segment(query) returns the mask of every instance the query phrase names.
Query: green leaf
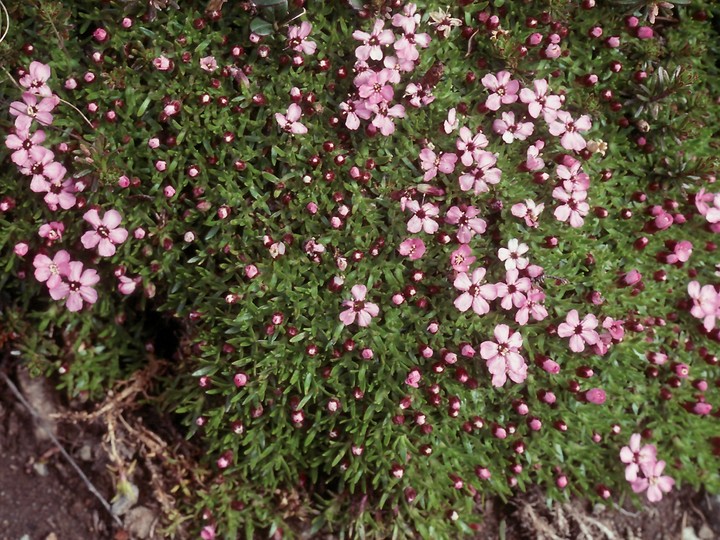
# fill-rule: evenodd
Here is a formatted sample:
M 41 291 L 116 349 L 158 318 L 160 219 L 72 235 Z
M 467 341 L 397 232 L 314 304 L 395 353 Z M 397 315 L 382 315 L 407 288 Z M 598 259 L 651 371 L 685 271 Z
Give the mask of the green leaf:
M 250 24 L 250 30 L 255 33 L 261 36 L 265 36 L 270 34 L 274 32 L 274 28 L 271 23 L 259 17 L 252 20 Z

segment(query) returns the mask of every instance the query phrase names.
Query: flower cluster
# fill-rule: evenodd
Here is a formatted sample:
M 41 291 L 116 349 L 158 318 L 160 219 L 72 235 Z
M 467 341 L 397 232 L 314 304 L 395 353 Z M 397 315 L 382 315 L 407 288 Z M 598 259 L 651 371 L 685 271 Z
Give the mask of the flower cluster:
M 631 436 L 629 445 L 622 448 L 620 452 L 620 460 L 626 464 L 625 477 L 634 492 L 639 493 L 646 491 L 647 499 L 651 502 L 659 502 L 662 498 L 663 494 L 671 491 L 675 483 L 674 479 L 663 474 L 666 464 L 663 460 L 657 460 L 657 448 L 653 445 L 641 445 L 641 434 L 636 433 Z

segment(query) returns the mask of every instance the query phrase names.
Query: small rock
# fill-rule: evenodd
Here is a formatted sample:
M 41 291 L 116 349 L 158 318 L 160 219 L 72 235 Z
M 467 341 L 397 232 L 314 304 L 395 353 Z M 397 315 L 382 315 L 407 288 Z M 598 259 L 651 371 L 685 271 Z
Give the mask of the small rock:
M 47 540 L 58 540 L 58 539 L 57 535 L 53 532 L 52 532 L 44 539 Z
M 84 461 L 92 461 L 93 457 L 92 456 L 92 449 L 89 444 L 84 444 L 80 449 L 78 454 L 80 459 Z
M 702 540 L 712 540 L 716 537 L 715 533 L 707 524 L 703 524 L 698 534 L 699 538 Z
M 152 510 L 143 506 L 138 506 L 129 511 L 126 516 L 124 522 L 124 527 L 131 538 L 136 538 L 141 540 L 149 538 L 158 519 Z
M 58 412 L 56 401 L 55 391 L 49 383 L 44 377 L 40 377 L 32 378 L 26 368 L 21 367 L 17 369 L 17 376 L 20 388 L 25 397 L 35 412 L 39 415 L 39 420 L 34 418 L 35 424 L 35 436 L 38 441 L 47 441 L 51 439 L 46 430 L 49 430 L 55 437 L 57 434 L 57 423 L 53 416 Z
M 685 527 L 682 532 L 681 540 L 699 540 L 701 539 L 697 536 L 693 527 Z
M 36 462 L 34 463 L 33 463 L 32 467 L 36 474 L 37 474 L 42 477 L 46 477 L 48 474 L 48 469 L 46 463 L 42 462 Z

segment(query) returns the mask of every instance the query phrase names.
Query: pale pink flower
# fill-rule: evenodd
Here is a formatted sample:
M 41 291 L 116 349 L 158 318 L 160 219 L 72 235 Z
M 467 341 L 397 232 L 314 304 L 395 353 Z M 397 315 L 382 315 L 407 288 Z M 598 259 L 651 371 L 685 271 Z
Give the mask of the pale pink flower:
M 486 100 L 485 105 L 490 111 L 496 111 L 504 104 L 510 104 L 518 101 L 519 82 L 516 80 L 511 80 L 511 74 L 507 71 L 501 71 L 496 74 L 487 74 L 481 80 L 482 85 L 492 92 Z
M 706 216 L 706 215 L 710 209 L 709 203 L 714 203 L 716 199 L 716 194 L 711 193 L 707 193 L 704 188 L 701 188 L 695 196 L 695 204 L 698 211 L 701 215 Z M 720 205 L 715 205 L 719 207 Z
M 456 129 L 458 128 L 459 122 L 457 118 L 456 108 L 449 109 L 447 118 L 443 124 L 443 128 L 446 134 L 450 134 Z
M 67 280 L 59 282 L 55 287 L 49 289 L 49 293 L 54 300 L 67 299 L 65 304 L 68 310 L 72 312 L 76 312 L 83 308 L 83 303 L 94 304 L 97 300 L 98 296 L 96 290 L 92 287 L 100 281 L 100 277 L 95 269 L 87 269 L 83 271 L 83 262 L 73 261 L 68 263 L 67 273 L 63 275 Z
M 690 312 L 695 318 L 703 319 L 704 328 L 709 332 L 714 328 L 716 320 L 720 315 L 720 296 L 712 285 L 706 285 L 701 288 L 697 281 L 693 281 L 688 284 L 688 294 L 693 301 L 693 305 Z
M 360 119 L 368 120 L 372 117 L 372 112 L 366 106 L 364 101 L 360 100 L 352 100 L 341 102 L 339 105 L 341 112 L 346 118 L 345 124 L 348 129 L 353 130 L 357 130 L 360 126 Z
M 288 30 L 288 46 L 296 52 L 301 52 L 305 54 L 311 55 L 315 53 L 317 46 L 315 42 L 307 40 L 307 38 L 311 32 L 313 26 L 304 20 L 299 26 L 290 26 Z
M 559 96 L 548 94 L 549 89 L 547 81 L 543 79 L 533 81 L 534 91 L 528 88 L 524 88 L 519 92 L 520 100 L 528 105 L 528 112 L 532 118 L 538 118 L 542 113 L 547 123 L 555 118 L 557 111 L 561 108 L 562 104 Z
M 580 133 L 585 132 L 591 129 L 592 125 L 589 115 L 582 115 L 575 121 L 567 111 L 558 111 L 554 120 L 549 123 L 549 130 L 552 135 L 557 136 L 561 136 L 561 144 L 564 149 L 578 151 L 583 150 L 586 146 L 586 142 Z
M 519 218 L 524 218 L 526 225 L 533 228 L 537 228 L 539 223 L 539 217 L 544 209 L 544 203 L 536 204 L 532 199 L 526 199 L 524 203 L 517 203 L 511 207 L 511 214 Z
M 500 135 L 505 143 L 510 144 L 515 140 L 524 140 L 532 134 L 534 130 L 534 125 L 530 122 L 522 122 L 516 121 L 514 112 L 503 112 L 500 119 L 493 120 L 493 128 L 494 132 Z
M 562 54 L 562 50 L 559 44 L 555 43 L 550 43 L 543 52 L 546 59 L 553 59 L 558 58 Z
M 582 352 L 585 348 L 585 344 L 594 345 L 599 341 L 599 336 L 595 329 L 598 325 L 597 318 L 592 314 L 587 314 L 580 322 L 578 311 L 574 309 L 566 315 L 566 321 L 559 325 L 557 331 L 558 336 L 564 338 L 570 338 L 569 343 L 571 350 L 575 352 Z
M 431 88 L 427 87 L 420 83 L 411 83 L 407 85 L 404 97 L 408 99 L 409 104 L 415 108 L 419 108 L 427 105 L 431 103 L 435 100 L 435 96 L 432 95 Z
M 471 277 L 465 272 L 459 273 L 455 279 L 453 284 L 456 289 L 464 292 L 454 300 L 454 305 L 459 311 L 464 312 L 471 308 L 476 314 L 481 315 L 488 313 L 491 310 L 487 300 L 494 300 L 497 296 L 496 285 L 485 283 L 484 279 L 486 272 L 485 268 L 480 267 L 474 270 Z
M 38 233 L 41 238 L 45 238 L 50 243 L 62 240 L 62 235 L 64 231 L 64 224 L 61 222 L 50 222 L 42 225 L 39 229 Z
M 497 162 L 497 155 L 486 151 L 479 151 L 475 168 L 463 174 L 459 177 L 459 183 L 461 190 L 468 191 L 472 189 L 475 195 L 488 192 L 489 190 L 488 184 L 494 185 L 499 183 L 501 178 L 501 170 L 494 166 Z
M 19 84 L 25 88 L 27 88 L 30 93 L 44 97 L 49 97 L 53 94 L 47 83 L 47 82 L 51 76 L 51 68 L 46 64 L 40 63 L 42 62 L 32 61 L 26 74 L 19 79 Z
M 399 104 L 389 107 L 386 101 L 370 106 L 370 110 L 376 113 L 371 123 L 379 130 L 383 136 L 389 136 L 395 131 L 395 124 L 392 118 L 404 118 L 406 115 L 405 108 Z
M 92 209 L 83 214 L 83 219 L 93 226 L 94 230 L 85 232 L 81 238 L 82 245 L 87 249 L 92 249 L 96 247 L 100 256 L 109 257 L 114 255 L 116 251 L 116 245 L 124 242 L 127 238 L 128 234 L 127 230 L 119 226 L 122 220 L 121 215 L 115 210 L 108 210 L 101 220 L 97 210 Z
M 300 106 L 294 103 L 293 103 L 288 107 L 286 115 L 279 113 L 275 113 L 275 119 L 283 131 L 293 134 L 305 134 L 309 131 L 306 126 L 299 122 L 302 115 L 302 110 Z
M 452 252 L 450 260 L 451 260 L 451 264 L 454 270 L 458 272 L 467 272 L 476 259 L 472 254 L 470 247 L 466 244 L 462 244 L 459 248 Z
M 160 71 L 167 71 L 172 68 L 172 64 L 171 60 L 166 57 L 162 55 L 155 58 L 153 62 L 154 67 Z
M 561 222 L 568 222 L 572 227 L 576 228 L 581 227 L 584 223 L 583 217 L 589 213 L 589 205 L 586 201 L 587 195 L 587 191 L 576 191 L 569 193 L 565 191 L 562 187 L 557 187 L 552 191 L 552 196 L 556 199 L 564 203 L 556 208 L 553 215 Z
M 515 320 L 519 325 L 527 325 L 530 315 L 536 321 L 544 320 L 549 315 L 543 303 L 545 299 L 545 293 L 541 290 L 533 287 L 516 313 Z
M 357 324 L 362 327 L 367 327 L 370 323 L 372 318 L 378 316 L 379 312 L 379 308 L 376 304 L 366 301 L 367 288 L 363 285 L 354 285 L 351 290 L 353 300 L 344 301 L 342 305 L 348 309 L 342 312 L 339 317 L 341 322 L 347 326 L 357 321 Z
M 452 153 L 441 153 L 437 156 L 430 148 L 425 148 L 420 152 L 419 157 L 421 164 L 421 168 L 425 171 L 424 180 L 428 181 L 436 177 L 439 170 L 445 174 L 451 174 L 454 170 L 458 159 L 456 154 Z
M 33 265 L 35 269 L 34 274 L 37 281 L 46 283 L 49 289 L 53 289 L 61 283 L 63 275 L 67 275 L 69 271 L 70 254 L 64 250 L 59 250 L 52 259 L 43 254 L 36 255 L 33 261 Z
M 214 524 L 210 524 L 203 527 L 200 534 L 202 540 L 214 540 L 216 535 L 216 528 Z
M 359 96 L 366 102 L 366 106 L 377 104 L 383 102 L 388 102 L 392 100 L 394 96 L 394 91 L 392 85 L 388 83 L 392 72 L 387 69 L 383 69 L 378 72 L 371 70 L 366 71 L 362 73 L 355 79 Z
M 208 56 L 200 59 L 200 68 L 208 72 L 212 72 L 216 70 L 218 66 L 216 59 L 212 56 Z
M 419 383 L 422 379 L 422 375 L 419 369 L 415 368 L 410 371 L 407 376 L 405 382 L 409 386 L 415 388 L 419 388 Z
M 466 207 L 464 210 L 457 206 L 452 206 L 446 214 L 445 221 L 450 224 L 458 225 L 457 239 L 460 243 L 465 244 L 469 243 L 472 238 L 475 234 L 484 234 L 486 230 L 487 226 L 486 222 L 482 219 L 477 217 L 480 213 L 478 209 L 472 206 Z
M 462 153 L 461 157 L 461 161 L 465 166 L 469 166 L 478 161 L 481 155 L 480 151 L 488 145 L 488 141 L 484 134 L 480 131 L 474 135 L 472 133 L 468 128 L 463 126 L 459 131 L 459 137 L 456 142 L 456 148 Z
M 119 276 L 118 291 L 125 295 L 129 295 L 133 293 L 136 289 L 140 281 L 140 277 L 133 278 L 127 277 L 129 276 Z
M 598 405 L 602 405 L 606 400 L 607 395 L 605 391 L 599 388 L 592 388 L 585 393 L 585 397 L 589 403 Z
M 570 156 L 566 156 L 566 161 L 556 167 L 556 175 L 563 181 L 563 187 L 567 192 L 580 191 L 587 191 L 590 185 L 590 177 L 582 170 L 580 161 L 576 160 Z
M 421 206 L 416 200 L 411 200 L 406 203 L 406 208 L 414 214 L 407 224 L 407 231 L 413 233 L 417 233 L 421 230 L 428 234 L 433 234 L 438 231 L 439 225 L 435 220 L 439 215 L 439 208 L 434 203 L 426 203 Z
M 421 21 L 421 15 L 417 11 L 417 6 L 412 3 L 408 3 L 403 8 L 403 14 L 394 14 L 392 18 L 392 25 L 401 29 L 406 33 L 413 33 L 417 25 L 419 25 Z
M 505 269 L 510 270 L 517 269 L 521 270 L 527 267 L 529 263 L 528 258 L 523 256 L 525 254 L 530 250 L 526 243 L 520 243 L 518 239 L 514 239 L 509 240 L 507 248 L 500 248 L 498 251 L 498 258 L 505 263 Z
M 518 308 L 524 305 L 526 301 L 526 294 L 531 290 L 532 284 L 529 278 L 519 276 L 519 271 L 515 269 L 511 269 L 506 272 L 506 277 L 505 282 L 500 282 L 496 284 L 497 294 L 497 298 L 502 299 L 500 303 L 502 308 L 506 310 L 512 309 L 513 307 Z
M 521 383 L 527 378 L 527 366 L 524 359 L 519 353 L 523 340 L 520 333 L 512 330 L 506 324 L 500 324 L 495 327 L 494 332 L 495 341 L 484 341 L 481 345 L 480 351 L 482 358 L 486 360 L 486 365 L 492 376 L 492 386 L 497 387 L 503 387 L 508 377 L 515 383 Z
M 367 61 L 370 59 L 377 61 L 383 59 L 383 51 L 382 47 L 393 43 L 395 39 L 394 34 L 392 30 L 384 30 L 384 21 L 378 18 L 375 22 L 371 33 L 364 32 L 359 30 L 354 31 L 352 35 L 354 39 L 362 42 L 362 44 L 356 48 L 355 53 L 358 60 Z
M 10 104 L 10 114 L 16 117 L 15 124 L 16 130 L 28 131 L 34 119 L 40 124 L 47 126 L 52 124 L 53 120 L 53 116 L 51 112 L 60 102 L 59 97 L 54 95 L 42 98 L 39 102 L 37 96 L 29 92 L 25 92 L 22 96 L 23 101 L 15 101 Z
M 422 239 L 418 238 L 408 238 L 399 245 L 398 250 L 401 255 L 406 256 L 411 260 L 418 260 L 423 256 L 426 250 L 426 247 Z
M 396 40 L 393 46 L 399 58 L 409 61 L 417 61 L 419 57 L 418 47 L 423 49 L 429 46 L 431 39 L 429 35 L 425 33 L 415 33 L 413 29 L 408 28 L 401 38 Z
M 391 55 L 383 57 L 383 65 L 391 72 L 388 81 L 393 84 L 398 84 L 401 79 L 401 73 L 410 72 L 414 70 L 415 66 L 414 62 L 399 58 Z
M 19 167 L 24 168 L 28 168 L 32 166 L 33 160 L 30 154 L 30 150 L 35 146 L 41 145 L 45 140 L 45 132 L 41 130 L 37 130 L 31 136 L 26 128 L 21 130 L 16 130 L 16 134 L 11 134 L 6 138 L 5 143 L 8 148 L 14 151 L 11 156 L 11 160 Z
M 642 471 L 645 477 L 638 477 L 635 481 L 631 482 L 631 488 L 636 493 L 640 493 L 647 490 L 647 497 L 650 502 L 658 502 L 662 499 L 663 493 L 667 493 L 671 491 L 675 483 L 674 479 L 666 475 L 662 475 L 666 465 L 665 461 L 659 459 L 659 461 L 647 464 L 642 467 Z
M 525 168 L 529 171 L 538 171 L 543 169 L 545 165 L 541 151 L 544 146 L 544 142 L 540 141 L 536 141 L 533 145 L 529 146 L 526 153 L 526 160 L 524 164 Z
M 666 259 L 668 264 L 674 264 L 679 262 L 683 263 L 688 261 L 692 253 L 693 248 L 693 244 L 689 241 L 683 240 L 675 244 L 673 248 L 673 253 L 669 254 Z
M 620 319 L 616 320 L 611 317 L 607 317 L 603 320 L 602 327 L 609 332 L 609 334 L 613 341 L 618 342 L 622 341 L 624 337 L 625 333 L 624 326 L 624 321 Z

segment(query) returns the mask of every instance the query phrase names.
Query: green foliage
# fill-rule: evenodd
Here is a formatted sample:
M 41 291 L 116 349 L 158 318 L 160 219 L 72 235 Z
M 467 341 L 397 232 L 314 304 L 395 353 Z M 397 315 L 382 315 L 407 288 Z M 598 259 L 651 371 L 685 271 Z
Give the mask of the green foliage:
M 470 31 L 453 28 L 446 40 L 431 27 L 429 16 L 446 2 L 418 2 L 422 31 L 432 34 L 429 48 L 421 50 L 416 70 L 395 87 L 395 99 L 407 108 L 391 136 L 346 128 L 340 105 L 353 90 L 354 30 L 368 31 L 391 2 L 309 2 L 305 12 L 290 1 L 227 1 L 218 20 L 203 14 L 204 3 L 78 1 L 66 3 L 38 1 L 12 7 L 10 33 L 0 49 L 4 65 L 3 104 L 19 99 L 18 70 L 36 59 L 52 66 L 51 88 L 62 98 L 47 139 L 72 176 L 84 186 L 75 209 L 50 211 L 10 160 L 10 150 L 1 148 L 0 200 L 13 200 L 14 208 L 0 212 L 0 333 L 6 346 L 72 393 L 98 398 L 115 381 L 144 366 L 146 349 L 176 361 L 162 383 L 161 406 L 181 417 L 188 436 L 206 448 L 210 465 L 227 455 L 230 463 L 197 493 L 197 529 L 216 523 L 218 537 L 233 538 L 308 528 L 350 538 L 455 538 L 471 534 L 478 521 L 477 503 L 489 496 L 508 497 L 536 483 L 555 501 L 575 495 L 599 500 L 606 486 L 614 499 L 630 491 L 618 455 L 632 433 L 646 433 L 677 482 L 720 491 L 718 444 L 717 334 L 705 332 L 689 312 L 688 281 L 717 285 L 715 234 L 697 211 L 692 197 L 718 173 L 718 31 L 705 17 L 707 5 L 676 1 L 657 16 L 652 40 L 636 39 L 623 20 L 634 13 L 646 26 L 650 2 L 621 2 L 586 10 L 577 2 L 482 2 L 449 9 Z M 489 231 L 472 239 L 471 248 L 493 284 L 506 278 L 496 251 L 514 237 L 529 245 L 531 262 L 543 267 L 548 318 L 521 326 L 496 302 L 486 316 L 456 310 L 450 254 L 459 246 L 429 235 L 410 235 L 400 196 L 437 202 L 443 210 L 465 203 L 479 207 Z M 555 158 L 565 151 L 538 119 L 534 136 L 505 145 L 491 126 L 498 114 L 481 110 L 488 94 L 479 79 L 505 68 L 526 87 L 544 77 L 575 119 L 589 113 L 594 125 L 585 138 L 607 143 L 607 151 L 576 155 L 590 178 L 590 211 L 580 229 L 554 219 Z M 486 194 L 461 191 L 455 173 L 425 182 L 417 155 L 430 141 L 437 151 L 454 151 L 457 133 L 446 135 L 440 128 L 454 106 L 462 125 L 485 132 L 504 175 Z M 33 256 L 63 248 L 101 274 L 98 303 L 72 314 L 33 278 Z M 554 330 L 572 310 L 625 320 L 627 336 L 604 355 L 572 352 Z M 479 347 L 501 323 L 521 332 L 529 374 L 524 383 L 493 387 Z M 90 226 L 81 217 L 89 207 L 119 211 L 130 236 L 109 259 L 84 249 L 80 239 Z M 365 285 L 381 313 L 365 328 L 338 320 L 355 284 Z M 524 44 L 532 32 L 553 33 L 550 24 L 527 25 L 528 17 L 542 20 L 544 11 L 557 23 L 565 56 L 546 60 Z M 285 34 L 305 20 L 318 50 L 295 68 Z M 301 89 L 305 136 L 279 130 L 274 114 L 287 112 L 292 87 Z M 649 234 L 647 213 L 654 204 L 685 216 L 687 223 Z M 401 98 L 406 85 L 435 79 L 432 104 L 416 109 Z M 522 170 L 528 145 L 543 137 L 547 178 Z M 527 227 L 510 209 L 527 198 L 546 205 L 537 228 Z M 687 264 L 668 265 L 656 257 L 680 240 L 690 240 L 695 248 Z M 400 255 L 396 248 L 409 236 L 423 237 L 428 251 L 416 262 Z M 50 221 L 64 222 L 63 241 L 51 245 L 37 235 L 39 226 Z M 642 288 L 621 287 L 618 277 L 635 268 L 644 276 Z M 693 415 L 684 408 L 702 393 L 713 415 Z M 603 406 L 586 403 L 581 396 L 596 386 L 609 396 Z M 138 289 L 128 296 L 118 292 L 118 276 L 137 277 Z M 648 357 L 661 351 L 670 357 L 654 377 Z M 500 15 L 500 29 L 486 29 L 482 10 Z M 200 58 L 214 55 L 220 68 L 210 73 L 200 68 Z M 419 389 L 405 383 L 416 366 L 424 375 Z M 555 376 L 540 368 L 545 356 L 562 366 Z M 305 244 L 312 239 L 326 248 L 314 261 Z M 152 62 L 161 55 L 173 62 L 170 71 L 159 71 Z M 162 111 L 175 100 L 181 103 L 179 114 L 165 119 Z M 675 377 L 675 364 L 690 366 L 690 380 Z M 457 365 L 442 364 L 444 349 L 460 356 Z M 473 359 L 459 355 L 463 342 L 479 351 Z M 444 195 L 422 194 L 423 183 L 444 189 Z M 97 27 L 110 33 L 103 44 L 92 38 Z M 23 258 L 12 251 L 21 241 L 31 249 Z M 622 36 L 619 48 L 605 46 L 606 37 Z M 495 424 L 508 430 L 507 439 L 492 436 Z M 558 396 L 552 407 L 541 399 L 545 391 Z M 0 124 L 9 130 L 15 120 L 3 113 Z M 438 384 L 439 406 L 432 405 L 432 384 Z M 562 474 L 571 481 L 564 491 L 555 484 Z M 650 239 L 643 251 L 633 245 L 643 235 Z M 532 416 L 544 425 L 538 432 L 527 425 Z M 587 74 L 597 74 L 597 85 L 582 84 Z M 589 37 L 589 31 L 600 24 L 603 38 Z M 238 388 L 233 378 L 246 373 L 247 384 Z M 390 299 L 402 291 L 406 302 L 397 306 Z M 476 469 L 487 468 L 493 476 L 480 480 Z M 441 222 L 441 231 L 454 236 L 455 227 Z M 455 416 L 449 404 L 456 396 L 461 407 Z M 602 304 L 588 300 L 594 291 L 602 293 Z M 528 405 L 529 416 L 518 413 L 518 401 Z M 260 274 L 248 278 L 246 266 L 254 265 Z M 64 86 L 70 77 L 79 83 L 73 91 Z M 416 424 L 420 412 L 431 430 Z M 705 393 L 691 383 L 708 381 Z

